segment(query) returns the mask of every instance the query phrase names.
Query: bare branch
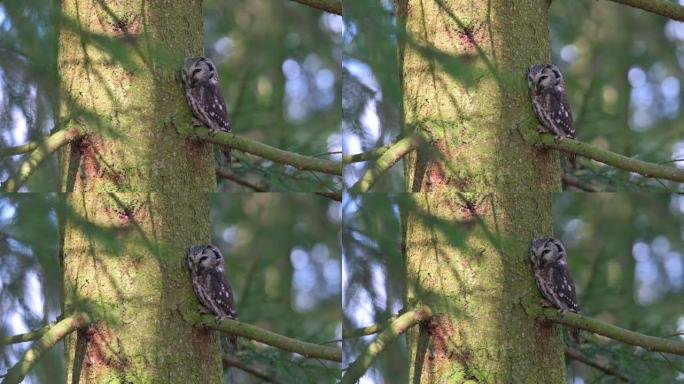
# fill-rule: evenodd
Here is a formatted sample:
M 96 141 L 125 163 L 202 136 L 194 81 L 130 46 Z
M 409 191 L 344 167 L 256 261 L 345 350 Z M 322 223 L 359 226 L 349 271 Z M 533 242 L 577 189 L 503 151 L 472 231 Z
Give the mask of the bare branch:
M 593 318 L 573 313 L 559 313 L 556 309 L 550 308 L 545 308 L 541 310 L 528 309 L 528 313 L 538 318 L 582 329 L 602 335 L 617 341 L 632 345 L 641 347 L 649 351 L 654 351 L 665 352 L 684 356 L 684 342 L 645 335 L 640 333 L 625 329 L 597 320 Z
M 383 321 L 366 327 L 357 328 L 353 329 L 343 329 L 342 334 L 342 338 L 345 339 L 354 338 L 374 334 L 379 332 L 383 330 L 396 320 L 400 316 L 393 316 Z
M 579 141 L 566 138 L 559 139 L 552 135 L 546 134 L 537 134 L 532 141 L 533 144 L 577 154 L 623 170 L 637 173 L 647 177 L 652 177 L 670 180 L 677 182 L 684 182 L 684 169 L 679 169 L 674 167 L 655 164 L 631 158 Z
M 211 135 L 206 127 L 193 127 L 189 124 L 184 124 L 176 127 L 179 133 L 186 137 L 196 137 L 206 141 L 236 149 L 245 152 L 279 163 L 290 165 L 300 170 L 308 170 L 337 175 L 341 175 L 342 171 L 342 163 L 326 159 L 318 159 L 283 150 L 240 136 L 231 133 L 221 132 Z
M 78 129 L 74 129 L 61 130 L 57 131 L 51 135 L 43 142 L 38 145 L 31 154 L 26 157 L 15 171 L 0 187 L 0 191 L 7 192 L 17 192 L 20 187 L 25 183 L 30 176 L 47 157 L 61 147 L 82 136 L 82 134 Z
M 378 179 L 405 155 L 419 146 L 426 138 L 426 132 L 420 131 L 412 135 L 402 139 L 391 145 L 391 147 L 384 151 L 382 155 L 369 167 L 361 178 L 354 184 L 350 190 L 353 193 L 361 193 L 369 191 Z
M 678 21 L 684 21 L 684 6 L 678 5 L 675 1 L 659 0 L 609 0 L 611 1 L 647 11 Z
M 223 169 L 217 168 L 216 173 L 217 177 L 224 179 L 230 180 L 240 185 L 244 186 L 253 190 L 256 192 L 268 192 L 267 189 L 236 176 L 235 174 L 229 171 Z
M 44 334 L 55 324 L 51 323 L 39 329 L 26 333 L 17 335 L 9 336 L 4 337 L 0 338 L 0 346 L 19 343 L 30 341 L 40 338 Z
M 385 348 L 400 335 L 415 325 L 428 319 L 433 316 L 432 311 L 426 307 L 422 307 L 406 312 L 397 318 L 370 343 L 365 351 L 352 363 L 347 368 L 341 380 L 341 384 L 353 384 L 357 382 L 369 368 L 374 361 Z
M 342 11 L 343 9 L 341 0 L 290 0 L 307 6 L 325 11 L 333 14 L 342 15 Z
M 265 381 L 270 382 L 277 382 L 276 376 L 271 372 L 269 372 L 266 368 L 252 364 L 246 363 L 241 360 L 235 356 L 231 355 L 223 355 L 222 359 L 223 359 L 224 364 L 241 370 L 249 373 Z
M 588 357 L 583 354 L 578 350 L 571 348 L 567 348 L 565 351 L 565 356 L 570 359 L 578 361 L 595 368 L 609 375 L 614 376 L 620 379 L 625 382 L 630 382 L 629 378 L 614 367 L 611 364 Z
M 190 321 L 198 325 L 202 325 L 212 329 L 250 339 L 278 348 L 288 351 L 297 353 L 303 356 L 311 358 L 318 358 L 338 362 L 342 362 L 342 354 L 341 349 L 322 345 L 305 342 L 278 334 L 256 326 L 230 319 L 220 320 L 213 316 L 209 315 L 201 315 L 193 313 L 183 315 Z
M 91 320 L 89 316 L 83 313 L 78 313 L 65 318 L 54 325 L 31 346 L 17 363 L 9 369 L 1 384 L 17 384 L 22 382 L 24 378 L 41 357 L 67 335 L 77 329 L 90 324 Z

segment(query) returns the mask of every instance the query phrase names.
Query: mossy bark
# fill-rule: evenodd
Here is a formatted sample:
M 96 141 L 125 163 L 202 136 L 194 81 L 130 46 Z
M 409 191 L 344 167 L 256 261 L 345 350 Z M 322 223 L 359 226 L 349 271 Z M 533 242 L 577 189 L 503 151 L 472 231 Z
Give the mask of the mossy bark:
M 147 2 L 142 0 L 95 1 L 63 0 L 58 64 L 61 78 L 62 98 L 59 122 L 66 128 L 77 128 L 87 133 L 87 137 L 66 147 L 62 152 L 62 191 L 109 192 L 149 191 L 178 193 L 215 190 L 216 183 L 211 145 L 181 137 L 176 131 L 177 125 L 189 125 L 192 119 L 180 84 L 176 79 L 177 71 L 182 68 L 184 56 L 201 55 L 203 30 L 201 0 Z
M 527 95 L 526 70 L 530 64 L 549 61 L 548 22 L 548 0 L 513 2 L 476 0 L 466 2 L 441 0 L 428 2 L 405 0 L 396 3 L 408 37 L 400 50 L 404 93 L 404 118 L 406 126 L 426 128 L 433 138 L 431 146 L 421 148 L 405 160 L 406 190 L 414 193 L 404 215 L 408 291 L 407 300 L 410 306 L 425 304 L 433 310 L 436 317 L 409 333 L 411 383 L 459 383 L 471 380 L 489 383 L 564 383 L 564 347 L 558 326 L 533 321 L 519 303 L 539 300 L 527 254 L 532 238 L 552 235 L 552 192 L 560 191 L 560 168 L 557 153 L 535 148 L 523 142 L 521 134 L 537 126 Z M 448 230 L 433 220 L 426 217 L 448 221 Z
M 177 308 L 196 304 L 182 258 L 190 244 L 210 242 L 209 208 L 206 193 L 215 191 L 216 183 L 211 145 L 181 137 L 177 132 L 178 126 L 190 124 L 191 115 L 176 75 L 186 56 L 202 54 L 202 8 L 199 0 L 149 2 L 141 0 L 93 1 L 63 0 L 59 54 L 59 67 L 62 89 L 59 122 L 61 129 L 79 129 L 87 135 L 61 150 L 61 191 L 66 192 L 67 210 L 60 215 L 66 314 L 75 309 L 86 311 L 94 317 L 94 324 L 66 339 L 67 382 L 94 383 L 187 383 L 196 382 L 217 383 L 222 381 L 221 351 L 216 336 L 208 330 L 184 323 Z
M 74 376 L 80 377 L 80 383 L 217 383 L 222 381 L 221 352 L 217 337 L 212 331 L 185 323 L 178 309 L 190 307 L 195 303 L 183 257 L 190 243 L 208 243 L 210 231 L 207 195 L 193 196 L 177 196 L 166 194 L 102 194 L 88 193 L 68 195 L 63 255 L 65 300 L 65 313 L 80 310 L 91 313 L 96 322 L 85 330 L 72 334 L 67 341 L 67 382 L 74 382 Z

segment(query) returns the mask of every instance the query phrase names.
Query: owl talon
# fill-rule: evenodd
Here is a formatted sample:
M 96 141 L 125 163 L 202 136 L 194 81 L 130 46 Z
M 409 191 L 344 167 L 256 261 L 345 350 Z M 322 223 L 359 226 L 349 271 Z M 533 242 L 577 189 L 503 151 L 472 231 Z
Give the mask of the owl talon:
M 193 118 L 192 121 L 192 125 L 196 127 L 206 125 L 202 121 L 196 118 Z

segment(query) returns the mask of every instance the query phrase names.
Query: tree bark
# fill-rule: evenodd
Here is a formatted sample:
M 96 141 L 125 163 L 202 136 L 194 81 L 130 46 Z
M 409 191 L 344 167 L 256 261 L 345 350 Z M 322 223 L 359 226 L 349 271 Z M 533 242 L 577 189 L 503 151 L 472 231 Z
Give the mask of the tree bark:
M 188 273 L 184 268 L 184 256 L 189 244 L 209 242 L 210 230 L 207 195 L 131 194 L 88 194 L 70 194 L 67 200 L 63 266 L 64 270 L 65 312 L 88 311 L 95 322 L 85 330 L 70 335 L 66 343 L 67 383 L 75 382 L 73 376 L 80 376 L 80 384 L 109 382 L 220 383 L 222 378 L 221 350 L 215 332 L 202 327 L 194 327 L 184 321 L 178 310 L 195 302 Z
M 63 168 L 61 191 L 66 192 L 77 191 L 130 191 L 179 193 L 193 191 L 214 191 L 216 184 L 213 155 L 210 144 L 183 138 L 176 131 L 176 125 L 190 125 L 191 115 L 176 75 L 182 67 L 184 57 L 202 55 L 202 21 L 201 0 L 149 2 L 138 0 L 112 2 L 69 0 L 63 2 L 58 63 L 62 90 L 59 123 L 67 128 L 76 128 L 87 133 L 85 138 L 66 147 L 61 155 Z
M 398 1 L 398 13 L 407 31 L 400 53 L 404 96 L 404 120 L 407 127 L 427 129 L 432 136 L 432 146 L 415 151 L 405 162 L 406 190 L 413 192 L 404 215 L 407 274 L 407 303 L 412 306 L 424 304 L 431 308 L 435 316 L 426 324 L 409 333 L 410 379 L 412 383 L 462 382 L 470 378 L 489 383 L 528 382 L 564 383 L 564 348 L 558 326 L 536 321 L 526 315 L 520 301 L 537 303 L 540 298 L 527 256 L 532 238 L 552 235 L 552 192 L 561 191 L 561 175 L 557 153 L 532 147 L 523 142 L 521 132 L 537 128 L 527 94 L 526 68 L 533 63 L 549 62 L 548 1 L 511 2 L 476 0 L 466 2 L 439 0 L 432 2 Z
M 200 0 L 147 2 L 142 0 L 108 1 L 67 0 L 62 2 L 59 65 L 62 91 L 58 123 L 65 129 L 77 128 L 86 135 L 61 151 L 61 190 L 66 193 L 66 210 L 61 217 L 65 312 L 84 311 L 91 315 L 94 324 L 71 335 L 66 341 L 67 382 L 93 383 L 110 382 L 218 383 L 222 381 L 221 349 L 213 331 L 187 324 L 178 313 L 177 307 L 195 303 L 183 259 L 189 245 L 210 242 L 208 193 L 216 188 L 215 163 L 210 144 L 181 137 L 176 128 L 191 124 L 191 115 L 176 75 L 186 56 L 202 55 L 202 13 Z

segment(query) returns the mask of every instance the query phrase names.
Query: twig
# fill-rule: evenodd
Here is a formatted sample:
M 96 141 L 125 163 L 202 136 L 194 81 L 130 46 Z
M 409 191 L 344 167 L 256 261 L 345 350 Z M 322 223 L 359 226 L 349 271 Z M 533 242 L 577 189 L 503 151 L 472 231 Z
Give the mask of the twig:
M 566 138 L 560 140 L 553 135 L 545 134 L 536 134 L 533 140 L 533 144 L 537 144 L 543 146 L 577 154 L 623 170 L 637 173 L 647 177 L 653 177 L 665 179 L 677 182 L 684 182 L 684 169 L 650 163 L 628 157 L 579 141 Z
M 31 141 L 25 144 L 13 147 L 3 148 L 0 149 L 0 157 L 12 156 L 25 153 L 30 152 L 38 147 L 41 143 L 37 141 Z
M 405 155 L 419 146 L 426 137 L 424 131 L 419 132 L 398 141 L 385 151 L 366 171 L 361 178 L 354 184 L 350 190 L 353 193 L 361 193 L 369 191 L 381 175 L 382 175 L 401 159 Z
M 22 334 L 4 337 L 0 338 L 0 346 L 19 343 L 30 341 L 40 338 L 44 334 L 55 324 L 51 323 L 39 329 Z
M 379 157 L 392 147 L 393 143 L 392 144 L 388 144 L 374 149 L 369 151 L 352 155 L 346 155 L 342 157 L 342 163 L 347 164 L 366 161 L 378 158 Z
M 583 182 L 576 178 L 567 174 L 563 173 L 562 176 L 562 181 L 566 184 L 577 188 L 587 192 L 597 192 L 597 190 L 591 186 L 584 184 Z
M 52 134 L 43 142 L 38 144 L 31 154 L 26 157 L 15 171 L 6 181 L 2 183 L 0 190 L 4 192 L 16 192 L 45 159 L 49 155 L 73 140 L 81 137 L 82 133 L 76 128 L 60 130 Z
M 342 201 L 342 196 L 341 192 L 315 192 L 315 194 L 325 197 L 329 199 L 334 200 L 340 202 Z
M 78 313 L 65 318 L 57 323 L 52 327 L 37 341 L 28 349 L 20 360 L 12 367 L 7 372 L 2 384 L 20 384 L 26 375 L 43 355 L 67 335 L 77 329 L 90 324 L 91 320 L 88 315 L 82 313 Z
M 224 363 L 229 366 L 237 368 L 241 370 L 249 373 L 265 381 L 270 382 L 276 382 L 277 380 L 275 375 L 264 367 L 258 366 L 253 364 L 249 364 L 242 361 L 238 358 L 232 355 L 223 355 L 222 359 Z
M 406 312 L 396 319 L 370 343 L 364 352 L 352 363 L 347 368 L 341 380 L 340 384 L 354 384 L 360 379 L 380 353 L 384 351 L 386 347 L 400 335 L 415 325 L 432 317 L 432 311 L 426 306 Z
M 185 124 L 181 127 L 176 126 L 180 134 L 186 137 L 196 137 L 206 141 L 226 146 L 283 164 L 290 165 L 301 170 L 311 170 L 336 175 L 341 175 L 342 171 L 342 163 L 326 159 L 318 159 L 308 156 L 286 151 L 240 136 L 231 133 L 221 132 L 211 135 L 206 127 L 193 127 L 189 124 Z
M 230 180 L 236 183 L 251 189 L 257 192 L 266 192 L 269 190 L 267 189 L 252 183 L 237 176 L 234 173 L 218 168 L 217 167 L 216 172 L 217 177 L 224 179 Z
M 392 322 L 396 320 L 399 316 L 393 316 L 383 321 L 366 327 L 350 329 L 349 330 L 343 329 L 342 334 L 342 338 L 345 339 L 354 338 L 374 334 L 379 332 L 389 326 Z
M 342 15 L 342 11 L 343 9 L 341 0 L 289 0 L 302 4 L 331 13 L 339 15 Z
M 219 320 L 215 317 L 210 315 L 200 315 L 196 313 L 187 313 L 183 315 L 190 321 L 196 324 L 205 326 L 212 329 L 250 339 L 278 348 L 288 351 L 297 353 L 303 356 L 311 358 L 318 358 L 338 362 L 342 362 L 342 354 L 341 349 L 332 347 L 305 342 L 291 338 L 248 324 L 231 319 Z
M 583 363 L 587 365 L 595 368 L 609 375 L 614 376 L 620 379 L 625 382 L 629 382 L 630 381 L 629 377 L 628 377 L 619 371 L 614 367 L 611 364 L 592 359 L 586 356 L 579 351 L 575 349 L 571 348 L 566 348 L 565 353 L 566 357 Z
M 645 335 L 640 333 L 625 329 L 597 320 L 593 318 L 573 313 L 559 313 L 556 309 L 550 308 L 545 308 L 540 310 L 527 310 L 531 315 L 536 317 L 558 323 L 563 324 L 593 332 L 624 343 L 641 347 L 649 351 L 654 351 L 665 352 L 684 356 L 684 342 Z
M 684 6 L 678 5 L 675 1 L 659 0 L 609 0 L 611 1 L 647 11 L 679 21 L 684 21 Z

